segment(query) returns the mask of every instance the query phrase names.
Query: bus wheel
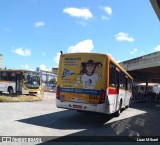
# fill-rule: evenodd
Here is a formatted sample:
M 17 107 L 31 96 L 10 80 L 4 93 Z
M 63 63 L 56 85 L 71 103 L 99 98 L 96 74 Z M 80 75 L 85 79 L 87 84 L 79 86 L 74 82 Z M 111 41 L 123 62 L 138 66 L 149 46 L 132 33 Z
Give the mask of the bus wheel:
M 119 109 L 115 112 L 115 117 L 119 117 L 121 112 L 122 102 L 122 100 L 121 100 L 119 105 Z
M 13 94 L 13 88 L 11 87 L 9 87 L 8 91 L 10 96 L 14 95 Z

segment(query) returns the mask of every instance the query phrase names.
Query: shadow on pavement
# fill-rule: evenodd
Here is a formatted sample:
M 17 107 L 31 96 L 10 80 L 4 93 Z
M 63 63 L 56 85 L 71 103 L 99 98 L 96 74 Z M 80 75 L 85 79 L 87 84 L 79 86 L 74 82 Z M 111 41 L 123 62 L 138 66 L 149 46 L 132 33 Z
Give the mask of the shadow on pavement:
M 89 128 L 103 126 L 103 124 L 110 120 L 111 118 L 110 116 L 96 113 L 84 112 L 80 112 L 69 110 L 64 110 L 66 111 L 62 111 L 49 114 L 38 116 L 30 118 L 19 120 L 18 121 L 29 124 L 46 127 L 58 129 L 87 129 Z
M 67 110 L 53 113 L 24 119 L 17 121 L 21 122 L 34 125 L 46 127 L 56 129 L 65 130 L 69 130 L 84 129 L 83 131 L 79 131 L 79 132 L 68 135 L 64 137 L 59 137 L 58 139 L 54 139 L 54 136 L 52 141 L 54 142 L 58 142 L 61 140 L 68 142 L 65 137 L 69 137 L 68 139 L 76 139 L 83 142 L 83 140 L 80 136 L 85 136 L 85 137 L 89 136 L 88 140 L 92 138 L 95 143 L 96 138 L 102 141 L 106 142 L 106 138 L 111 139 L 116 142 L 117 141 L 124 142 L 122 141 L 127 141 L 127 139 L 136 139 L 133 137 L 146 136 L 160 136 L 160 122 L 159 124 L 160 116 L 160 109 L 155 106 L 150 106 L 150 104 L 139 103 L 137 104 L 132 104 L 130 109 L 134 108 L 145 111 L 147 113 L 144 113 L 134 116 L 123 118 L 124 119 L 113 118 L 110 116 L 101 114 L 93 113 L 81 113 L 71 110 Z M 132 111 L 128 112 L 132 114 Z M 102 136 L 99 138 L 100 137 L 97 138 L 97 136 Z M 114 138 L 114 137 L 118 137 L 119 138 Z M 126 109 L 124 112 L 127 111 Z M 120 115 L 123 115 L 123 111 L 122 114 Z

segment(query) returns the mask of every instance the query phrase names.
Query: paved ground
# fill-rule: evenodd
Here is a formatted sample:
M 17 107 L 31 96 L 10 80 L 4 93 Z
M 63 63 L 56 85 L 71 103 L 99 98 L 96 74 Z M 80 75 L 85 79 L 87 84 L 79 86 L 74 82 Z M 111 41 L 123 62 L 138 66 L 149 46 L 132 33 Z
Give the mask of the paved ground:
M 129 108 L 123 111 L 120 117 L 114 118 L 105 115 L 101 115 L 93 113 L 81 113 L 76 111 L 56 108 L 55 103 L 55 93 L 45 93 L 43 101 L 36 102 L 16 103 L 0 103 L 0 136 L 70 136 L 91 136 L 90 140 L 93 139 L 93 136 L 129 136 L 129 138 L 134 138 L 131 136 L 160 136 L 160 106 L 144 102 L 132 104 L 131 108 Z M 152 144 L 156 142 L 142 142 L 144 143 L 154 145 Z M 120 140 L 125 138 L 112 138 L 115 140 Z M 103 137 L 104 138 L 99 138 L 100 140 L 107 139 Z M 83 142 L 78 144 L 87 144 Z M 96 143 L 87 143 L 90 144 L 98 144 Z M 122 142 L 118 144 L 126 144 Z M 101 144 L 106 144 L 108 143 L 98 143 Z M 52 137 L 46 139 L 50 140 Z M 67 143 L 70 144 L 76 144 L 74 143 Z M 110 142 L 109 144 L 115 144 Z M 63 144 L 68 144 L 66 143 L 60 143 Z M 136 142 L 131 143 L 135 144 Z

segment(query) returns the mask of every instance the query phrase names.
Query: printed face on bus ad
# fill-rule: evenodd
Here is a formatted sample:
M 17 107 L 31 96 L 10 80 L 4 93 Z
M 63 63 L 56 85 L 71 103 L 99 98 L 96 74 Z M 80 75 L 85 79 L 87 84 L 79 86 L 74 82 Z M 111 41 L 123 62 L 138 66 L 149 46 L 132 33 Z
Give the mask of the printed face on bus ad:
M 99 74 L 100 75 L 102 71 L 102 63 L 100 62 L 96 62 L 95 65 L 95 73 Z
M 88 75 L 92 75 L 94 71 L 94 61 L 93 60 L 89 60 L 87 63 L 86 68 L 86 74 Z

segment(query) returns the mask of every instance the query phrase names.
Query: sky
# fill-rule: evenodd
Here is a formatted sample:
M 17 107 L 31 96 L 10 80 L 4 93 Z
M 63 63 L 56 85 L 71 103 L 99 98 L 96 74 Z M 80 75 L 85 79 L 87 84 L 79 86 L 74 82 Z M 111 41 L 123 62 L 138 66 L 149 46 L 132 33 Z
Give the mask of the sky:
M 149 0 L 0 0 L 0 52 L 3 56 L 2 65 L 3 68 L 22 69 L 34 70 L 38 67 L 43 70 L 51 70 L 52 67 L 58 67 L 60 51 L 64 53 L 85 52 L 89 52 L 109 54 L 118 62 L 124 61 L 144 55 L 158 51 L 160 51 L 160 23 L 151 5 Z

